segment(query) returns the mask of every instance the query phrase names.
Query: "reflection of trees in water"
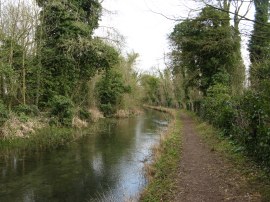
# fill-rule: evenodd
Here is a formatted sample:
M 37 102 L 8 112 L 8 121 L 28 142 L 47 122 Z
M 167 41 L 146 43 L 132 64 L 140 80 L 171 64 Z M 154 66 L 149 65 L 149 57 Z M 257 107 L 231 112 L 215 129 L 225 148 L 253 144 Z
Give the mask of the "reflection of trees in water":
M 148 152 L 141 151 L 145 146 L 149 150 L 149 141 L 155 136 L 145 133 L 149 130 L 154 131 L 158 128 L 152 120 L 158 117 L 152 112 L 143 116 L 120 120 L 110 119 L 103 120 L 97 124 L 101 129 L 97 133 L 86 136 L 76 142 L 60 149 L 49 152 L 30 153 L 23 151 L 16 151 L 11 155 L 4 155 L 0 157 L 0 201 L 16 201 L 24 199 L 28 201 L 80 201 L 94 197 L 99 193 L 104 193 L 106 196 L 114 194 L 120 190 L 123 198 L 133 192 L 141 186 L 140 182 L 136 184 L 138 180 L 141 180 L 140 172 L 143 165 L 141 161 Z M 128 193 L 123 194 L 124 190 Z M 129 185 L 130 181 L 134 183 Z

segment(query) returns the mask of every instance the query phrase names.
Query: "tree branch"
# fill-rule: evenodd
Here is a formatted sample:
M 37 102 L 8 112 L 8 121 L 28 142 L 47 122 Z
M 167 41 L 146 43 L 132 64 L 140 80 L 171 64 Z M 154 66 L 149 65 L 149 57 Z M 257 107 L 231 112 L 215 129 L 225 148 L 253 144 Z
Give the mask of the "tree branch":
M 269 24 L 264 23 L 251 19 L 239 14 L 235 13 L 231 11 L 226 10 L 222 8 L 219 8 L 215 6 L 205 3 L 206 5 L 217 10 L 228 13 L 236 15 L 242 19 L 243 20 L 249 21 L 255 23 L 265 26 L 269 26 Z

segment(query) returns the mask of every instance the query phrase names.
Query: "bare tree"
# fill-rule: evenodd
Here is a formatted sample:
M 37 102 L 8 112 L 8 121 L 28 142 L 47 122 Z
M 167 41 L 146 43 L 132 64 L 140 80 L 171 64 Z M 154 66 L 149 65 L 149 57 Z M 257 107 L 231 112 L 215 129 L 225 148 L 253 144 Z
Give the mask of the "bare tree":
M 9 107 L 13 101 L 14 98 L 18 103 L 26 104 L 26 74 L 27 72 L 26 59 L 29 55 L 33 53 L 35 46 L 34 44 L 35 40 L 35 31 L 37 23 L 37 7 L 31 2 L 23 0 L 19 0 L 17 1 L 1 1 L 0 25 L 1 35 L 1 40 L 2 46 L 5 44 L 7 50 L 6 55 L 2 55 L 1 66 L 2 96 L 8 98 L 9 102 Z M 3 58 L 3 57 L 9 58 L 8 59 L 5 64 Z M 21 53 L 19 58 L 15 53 Z M 18 61 L 14 61 L 16 56 L 16 60 Z M 14 67 L 16 62 L 16 68 Z

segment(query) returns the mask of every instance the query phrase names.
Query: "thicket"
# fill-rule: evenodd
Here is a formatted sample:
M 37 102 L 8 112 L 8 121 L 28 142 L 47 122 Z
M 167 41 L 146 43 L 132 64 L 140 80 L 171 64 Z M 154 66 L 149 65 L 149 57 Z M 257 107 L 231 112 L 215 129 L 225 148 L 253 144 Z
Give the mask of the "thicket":
M 244 83 L 242 74 L 233 74 L 234 71 L 241 73 L 242 69 L 241 61 L 238 57 L 240 49 L 239 44 L 240 37 L 235 28 L 230 25 L 229 20 L 229 15 L 225 8 L 216 9 L 210 6 L 204 8 L 197 18 L 183 21 L 175 26 L 174 30 L 170 35 L 170 39 L 172 47 L 171 58 L 172 71 L 175 82 L 181 85 L 181 88 L 177 88 L 175 93 L 182 107 L 194 111 L 200 116 L 215 126 L 223 131 L 223 135 L 233 139 L 240 145 L 239 149 L 243 150 L 265 165 L 270 166 L 270 76 L 270 64 L 269 60 L 270 52 L 270 26 L 268 19 L 269 1 L 254 1 L 256 10 L 253 34 L 250 41 L 250 54 L 251 58 L 250 79 L 250 86 L 244 88 Z M 236 92 L 235 88 L 243 89 Z M 235 80 L 240 80 L 236 86 Z
M 145 74 L 141 75 L 140 82 L 140 83 L 143 88 L 143 95 L 142 100 L 144 104 L 152 105 L 155 106 L 176 107 L 177 107 L 179 103 L 178 102 L 174 93 L 175 89 L 175 86 L 172 79 L 171 78 L 171 70 L 169 69 L 165 69 L 162 71 L 158 70 L 158 72 L 154 74 Z
M 110 116 L 119 109 L 135 106 L 140 102 L 140 89 L 138 85 L 138 76 L 134 69 L 138 55 L 132 52 L 126 56 L 121 56 L 119 49 L 108 40 L 94 35 L 94 31 L 99 27 L 99 22 L 102 12 L 101 2 L 97 0 L 73 0 L 69 1 L 61 0 L 32 0 L 30 1 L 0 1 L 0 105 L 1 125 L 9 118 L 9 114 L 15 114 L 25 120 L 30 116 L 49 115 L 50 124 L 66 126 L 71 126 L 74 116 L 87 121 L 91 119 L 90 108 L 99 108 L 106 116 Z M 130 92 L 138 95 L 134 99 Z
M 123 80 L 122 75 L 113 70 L 109 70 L 104 73 L 104 74 L 99 82 L 98 82 L 96 87 L 99 100 L 99 107 L 104 114 L 106 117 L 115 113 L 122 99 L 123 94 L 127 92 L 128 92 L 128 86 L 125 86 Z
M 270 120 L 269 116 L 270 112 L 269 95 L 263 93 L 250 90 L 246 90 L 242 96 L 231 96 L 225 91 L 219 91 L 221 86 L 216 86 L 211 89 L 216 91 L 214 94 L 210 93 L 205 97 L 201 103 L 201 110 L 199 114 L 202 117 L 207 120 L 216 127 L 222 129 L 224 135 L 235 140 L 243 146 L 248 153 L 270 167 L 269 156 L 270 158 Z

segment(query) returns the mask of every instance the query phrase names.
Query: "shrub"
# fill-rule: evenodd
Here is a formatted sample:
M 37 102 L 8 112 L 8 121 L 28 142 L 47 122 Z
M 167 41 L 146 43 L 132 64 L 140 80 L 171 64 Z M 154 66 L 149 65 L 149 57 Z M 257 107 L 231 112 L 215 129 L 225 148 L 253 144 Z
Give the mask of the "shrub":
M 116 112 L 117 108 L 121 101 L 124 93 L 128 93 L 129 89 L 127 85 L 125 87 L 123 79 L 121 74 L 112 69 L 107 71 L 106 71 L 102 78 L 97 84 L 96 88 L 98 97 L 100 102 L 99 109 L 103 112 L 105 116 L 109 116 Z
M 72 119 L 74 115 L 74 107 L 73 103 L 71 99 L 67 97 L 59 95 L 57 95 L 53 97 L 54 98 L 50 101 L 51 111 L 51 117 L 55 120 L 53 121 L 54 123 L 56 119 L 58 123 L 59 123 L 62 125 L 71 126 L 72 124 Z
M 85 120 L 90 120 L 91 119 L 91 115 L 89 111 L 86 109 L 83 108 L 79 110 L 78 114 L 80 119 Z
M 256 159 L 268 166 L 270 166 L 270 106 L 268 94 L 263 91 L 260 92 L 251 90 L 244 92 L 244 94 L 238 97 L 231 97 L 227 88 L 221 84 L 217 84 L 209 88 L 207 96 L 202 100 L 201 116 L 215 126 L 223 130 L 224 134 L 229 136 L 239 143 L 244 146 L 247 152 Z
M 15 107 L 15 112 L 19 115 L 23 114 L 29 116 L 37 116 L 39 114 L 39 110 L 37 106 L 33 105 L 25 105 L 21 104 Z
M 116 112 L 116 108 L 111 105 L 111 103 L 107 103 L 109 104 L 100 104 L 100 109 L 104 114 L 105 116 L 109 116 L 115 113 Z
M 224 133 L 228 135 L 229 134 L 231 129 L 232 129 L 232 124 L 234 121 L 235 115 L 234 102 L 229 94 L 229 90 L 227 86 L 221 84 L 217 84 L 211 87 L 210 87 L 208 91 L 207 92 L 207 96 L 203 99 L 202 104 L 202 106 L 201 115 L 212 124 L 217 127 L 223 129 Z
M 245 93 L 241 98 L 238 106 L 237 115 L 237 123 L 235 126 L 237 140 L 244 144 L 247 149 L 251 154 L 265 163 L 270 165 L 270 121 L 269 117 L 270 113 L 270 106 L 269 99 L 264 93 L 260 92 L 255 92 L 250 90 L 245 92 Z
M 6 107 L 2 101 L 1 99 L 0 101 L 0 125 L 1 127 L 8 118 L 9 116 L 9 113 Z

